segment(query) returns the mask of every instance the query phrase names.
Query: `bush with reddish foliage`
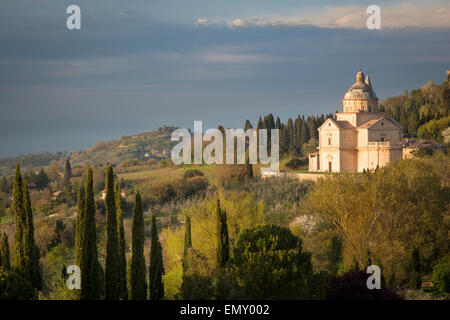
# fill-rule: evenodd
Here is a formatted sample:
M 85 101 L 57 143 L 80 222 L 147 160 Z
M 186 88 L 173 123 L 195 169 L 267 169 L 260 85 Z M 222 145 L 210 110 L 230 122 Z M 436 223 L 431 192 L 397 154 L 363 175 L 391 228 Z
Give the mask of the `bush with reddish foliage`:
M 368 289 L 366 282 L 370 275 L 364 271 L 358 270 L 352 270 L 342 275 L 331 278 L 326 289 L 326 299 L 329 300 L 399 300 L 403 299 L 391 289 L 387 288 L 383 285 L 381 285 L 381 289 Z

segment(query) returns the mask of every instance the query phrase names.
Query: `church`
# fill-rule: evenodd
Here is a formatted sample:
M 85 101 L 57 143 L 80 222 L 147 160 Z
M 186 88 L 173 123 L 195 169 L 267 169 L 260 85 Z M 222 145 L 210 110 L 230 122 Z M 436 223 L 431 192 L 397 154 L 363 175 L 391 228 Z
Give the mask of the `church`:
M 384 166 L 391 161 L 402 159 L 402 126 L 394 120 L 386 118 L 384 112 L 378 112 L 378 99 L 372 86 L 369 76 L 365 77 L 361 69 L 356 76 L 356 81 L 347 91 L 342 101 L 343 105 L 343 112 L 337 113 L 335 119 L 329 118 L 318 128 L 319 134 L 319 141 L 318 152 L 309 155 L 309 171 L 316 172 L 360 172 L 366 169 L 373 169 Z

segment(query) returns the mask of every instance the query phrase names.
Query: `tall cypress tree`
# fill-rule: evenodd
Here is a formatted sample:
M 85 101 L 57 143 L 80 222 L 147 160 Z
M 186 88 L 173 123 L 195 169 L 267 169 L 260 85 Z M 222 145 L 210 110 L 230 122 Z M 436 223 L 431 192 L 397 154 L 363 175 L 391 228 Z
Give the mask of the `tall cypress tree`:
M 106 178 L 105 182 L 106 194 L 106 213 L 107 235 L 105 269 L 105 298 L 108 300 L 118 300 L 120 296 L 119 268 L 118 249 L 118 241 L 116 213 L 114 187 L 114 176 L 112 167 L 110 164 L 106 169 Z
M 0 268 L 4 268 L 2 269 L 7 271 L 11 269 L 10 262 L 10 255 L 9 248 L 8 237 L 6 233 L 1 234 L 0 247 Z
M 89 166 L 86 179 L 85 196 L 83 227 L 83 236 L 81 250 L 81 300 L 95 300 L 100 298 L 101 288 L 99 284 L 100 267 L 98 261 L 95 213 L 95 207 L 93 185 L 93 176 L 91 167 Z
M 151 240 L 151 249 L 150 258 L 149 277 L 150 300 L 159 300 L 164 297 L 164 286 L 162 278 L 164 271 L 163 261 L 162 248 L 158 235 L 155 216 L 153 215 L 152 219 Z
M 185 271 L 186 266 L 187 256 L 189 248 L 193 247 L 192 246 L 191 229 L 191 220 L 190 216 L 186 216 L 185 229 L 184 251 L 183 258 L 183 268 Z
M 67 158 L 65 163 L 64 176 L 64 182 L 68 184 L 72 175 L 72 171 L 69 159 Z
M 26 214 L 24 206 L 23 187 L 23 182 L 19 163 L 16 164 L 14 183 L 13 184 L 13 199 L 12 208 L 14 213 L 15 233 L 14 238 L 13 261 L 13 269 L 18 273 L 22 275 L 25 274 L 24 242 L 24 238 L 26 218 Z
M 117 217 L 118 248 L 119 282 L 120 299 L 127 300 L 128 298 L 127 280 L 126 253 L 126 245 L 124 232 L 122 202 L 120 186 L 117 183 L 115 186 L 115 201 Z
M 85 207 L 85 198 L 83 182 L 81 179 L 78 186 L 77 197 L 77 207 L 76 230 L 76 234 L 75 261 L 76 265 L 81 266 L 81 254 L 83 242 L 84 228 L 83 230 L 84 225 Z
M 144 227 L 143 210 L 139 191 L 137 191 L 135 195 L 135 206 L 133 211 L 132 226 L 132 246 L 131 273 L 130 277 L 131 287 L 131 300 L 145 300 L 147 288 L 146 283 L 146 270 L 144 252 Z
M 219 270 L 225 267 L 229 259 L 229 238 L 227 224 L 226 212 L 221 209 L 220 205 L 220 201 L 218 198 L 216 207 L 217 227 L 217 266 Z
M 25 231 L 23 235 L 24 237 L 23 243 L 24 247 L 23 251 L 25 259 L 25 273 L 23 274 L 24 278 L 30 282 L 35 289 L 42 290 L 42 279 L 40 267 L 40 255 L 39 250 L 35 242 L 34 237 L 34 230 L 33 217 L 30 196 L 27 182 L 23 179 L 23 191 L 25 215 Z

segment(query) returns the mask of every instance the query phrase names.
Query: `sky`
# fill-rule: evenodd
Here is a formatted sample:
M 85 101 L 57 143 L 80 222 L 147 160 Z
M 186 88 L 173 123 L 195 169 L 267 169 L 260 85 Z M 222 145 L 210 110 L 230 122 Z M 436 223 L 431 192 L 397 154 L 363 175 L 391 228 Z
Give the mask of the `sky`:
M 450 1 L 372 1 L 231 0 L 1 0 L 0 6 L 0 158 L 33 152 L 65 150 L 72 151 L 87 148 L 102 140 L 118 139 L 122 136 L 152 130 L 164 125 L 192 128 L 194 120 L 202 120 L 204 129 L 221 125 L 240 129 L 247 118 L 255 125 L 259 116 L 273 113 L 284 121 L 299 114 L 310 115 L 335 112 L 346 91 L 353 83 L 360 67 L 369 75 L 377 95 L 381 99 L 420 87 L 430 79 L 441 84 L 450 65 Z M 81 30 L 67 30 L 66 25 L 66 8 L 73 3 L 81 7 Z M 374 4 L 381 8 L 381 30 L 367 30 L 367 7 Z

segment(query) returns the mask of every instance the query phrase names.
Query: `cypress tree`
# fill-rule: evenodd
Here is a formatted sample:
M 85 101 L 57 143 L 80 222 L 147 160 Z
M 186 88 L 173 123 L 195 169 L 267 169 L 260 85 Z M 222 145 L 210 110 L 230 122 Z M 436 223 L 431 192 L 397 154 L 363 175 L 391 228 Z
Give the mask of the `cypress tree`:
M 24 244 L 23 242 L 24 240 L 25 227 L 26 215 L 24 206 L 23 187 L 23 182 L 19 163 L 16 164 L 14 183 L 13 184 L 13 199 L 12 208 L 14 213 L 15 233 L 14 238 L 13 261 L 13 269 L 22 276 L 25 272 Z
M 34 230 L 33 217 L 30 196 L 27 182 L 23 179 L 23 191 L 25 216 L 25 230 L 23 235 L 24 237 L 23 243 L 24 247 L 23 251 L 25 259 L 25 273 L 23 274 L 24 278 L 30 282 L 35 289 L 42 290 L 42 279 L 40 267 L 40 255 L 38 247 L 35 243 L 34 236 Z
M 3 233 L 1 237 L 0 246 L 0 268 L 4 268 L 2 269 L 8 271 L 11 269 L 10 262 L 10 255 L 9 248 L 8 237 L 6 233 Z
M 64 182 L 68 184 L 72 175 L 72 171 L 69 159 L 66 159 L 65 165 L 64 176 Z
M 115 200 L 116 202 L 114 191 L 114 178 L 112 166 L 110 164 L 106 169 L 106 179 L 105 183 L 106 195 L 106 213 L 107 235 L 106 249 L 105 270 L 105 298 L 108 300 L 118 300 L 120 296 L 119 268 L 118 249 L 118 239 Z
M 132 227 L 132 248 L 131 271 L 130 279 L 131 285 L 131 300 L 146 300 L 146 270 L 144 252 L 144 226 L 143 211 L 140 193 L 137 191 L 135 195 L 135 206 L 133 210 Z
M 225 267 L 229 259 L 229 238 L 227 224 L 226 212 L 221 209 L 220 205 L 220 201 L 218 198 L 216 207 L 217 227 L 217 266 L 219 270 Z
M 420 289 L 421 287 L 422 274 L 421 273 L 421 266 L 419 249 L 418 248 L 414 248 L 412 252 L 411 258 L 410 277 L 410 287 L 414 289 Z
M 89 165 L 88 169 L 85 188 L 85 192 L 84 217 L 82 225 L 83 233 L 81 251 L 81 294 L 80 298 L 83 300 L 95 300 L 100 298 L 101 288 L 99 285 L 100 268 L 98 260 L 96 232 L 95 209 L 93 186 L 93 176 L 91 167 Z
M 164 285 L 162 280 L 162 276 L 164 272 L 162 248 L 158 235 L 155 216 L 153 215 L 152 219 L 151 240 L 150 266 L 149 271 L 149 280 L 150 296 L 150 300 L 159 300 L 164 297 Z
M 85 208 L 85 196 L 84 192 L 83 181 L 80 181 L 78 186 L 77 199 L 77 207 L 76 230 L 76 236 L 75 261 L 76 265 L 81 266 L 81 253 L 83 242 L 84 229 L 83 228 L 84 224 Z
M 126 300 L 128 299 L 127 278 L 127 272 L 126 251 L 126 247 L 123 222 L 123 217 L 122 202 L 120 186 L 116 183 L 115 190 L 115 201 L 117 217 L 117 222 L 118 244 L 118 253 L 119 279 L 119 283 L 120 299 Z
M 192 247 L 191 228 L 191 218 L 188 216 L 186 216 L 185 229 L 184 251 L 183 258 L 183 269 L 185 269 L 186 265 L 188 250 Z

